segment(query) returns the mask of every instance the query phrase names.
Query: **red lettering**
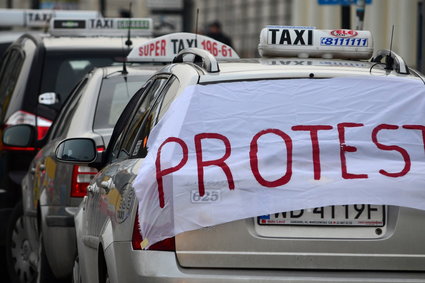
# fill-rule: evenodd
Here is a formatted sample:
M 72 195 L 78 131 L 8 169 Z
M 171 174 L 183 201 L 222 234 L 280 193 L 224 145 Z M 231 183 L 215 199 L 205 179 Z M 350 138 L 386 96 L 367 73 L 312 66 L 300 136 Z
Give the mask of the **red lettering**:
M 281 186 L 289 182 L 291 178 L 292 174 L 292 140 L 287 134 L 282 131 L 278 129 L 268 129 L 261 131 L 254 136 L 250 144 L 250 153 L 249 153 L 251 169 L 254 176 L 258 182 L 262 185 L 266 187 L 274 187 Z M 261 175 L 259 171 L 258 156 L 258 142 L 259 138 L 266 134 L 274 134 L 280 137 L 284 140 L 286 147 L 287 152 L 286 165 L 286 173 L 280 178 L 274 181 L 268 181 L 264 179 Z
M 144 56 L 148 56 L 149 48 L 149 46 L 144 46 Z
M 425 126 L 421 125 L 404 125 L 403 128 L 408 129 L 416 130 L 420 130 L 422 132 L 422 136 L 424 148 L 425 151 Z
M 201 197 L 205 194 L 204 173 L 204 167 L 213 165 L 218 166 L 223 170 L 226 176 L 229 185 L 229 189 L 233 190 L 235 187 L 232 174 L 230 169 L 224 161 L 231 155 L 231 148 L 230 141 L 224 136 L 220 134 L 214 133 L 201 133 L 194 136 L 194 138 L 197 162 L 198 179 L 199 193 Z M 202 139 L 217 139 L 223 141 L 225 148 L 225 154 L 221 158 L 214 160 L 204 161 L 202 154 Z
M 321 130 L 329 130 L 333 129 L 333 127 L 329 125 L 300 125 L 296 126 L 293 126 L 292 129 L 294 131 L 310 131 L 310 135 L 312 146 L 312 157 L 313 161 L 314 179 L 316 180 L 320 180 L 321 174 L 320 153 L 320 149 L 318 139 L 318 131 Z
M 161 40 L 161 56 L 165 56 L 166 54 L 166 49 L 165 51 L 166 45 L 166 40 Z
M 155 164 L 156 166 L 156 178 L 158 186 L 159 200 L 160 207 L 163 208 L 165 205 L 163 186 L 163 181 L 162 177 L 166 175 L 177 171 L 183 167 L 186 163 L 188 159 L 188 148 L 184 141 L 178 138 L 174 137 L 169 137 L 162 143 L 158 150 Z M 164 145 L 171 142 L 174 142 L 180 145 L 182 149 L 182 158 L 180 162 L 175 166 L 162 170 L 161 169 L 161 151 Z
M 388 172 L 382 169 L 378 172 L 384 175 L 390 177 L 400 177 L 405 175 L 410 171 L 411 163 L 410 157 L 407 151 L 399 146 L 391 145 L 390 146 L 379 143 L 377 137 L 379 131 L 384 130 L 395 130 L 399 128 L 398 126 L 394 125 L 385 124 L 381 124 L 379 125 L 373 129 L 372 134 L 372 140 L 379 149 L 389 151 L 396 151 L 400 153 L 403 158 L 405 165 L 403 169 L 399 172 L 395 172 L 395 173 Z
M 149 56 L 151 56 L 152 55 L 155 48 L 155 44 L 154 43 L 150 43 L 152 44 L 149 44 Z
M 347 170 L 347 166 L 346 161 L 345 152 L 356 152 L 357 148 L 353 146 L 349 146 L 345 144 L 345 128 L 348 127 L 361 127 L 364 125 L 360 123 L 339 123 L 337 126 L 339 136 L 340 148 L 341 169 L 342 173 L 342 177 L 345 179 L 353 179 L 368 178 L 368 174 L 356 174 L 348 173 Z
M 143 47 L 139 47 L 139 56 L 143 56 Z
M 156 41 L 155 44 L 155 56 L 159 56 L 160 46 L 160 41 Z

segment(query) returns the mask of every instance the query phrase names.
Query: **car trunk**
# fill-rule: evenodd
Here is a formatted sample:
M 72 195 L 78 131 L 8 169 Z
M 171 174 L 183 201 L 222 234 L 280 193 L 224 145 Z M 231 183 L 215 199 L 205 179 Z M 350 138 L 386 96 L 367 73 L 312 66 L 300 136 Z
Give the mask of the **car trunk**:
M 226 268 L 285 269 L 361 270 L 380 270 L 421 271 L 425 270 L 425 241 L 418 240 L 425 234 L 425 226 L 423 222 L 425 212 L 413 209 L 398 207 L 386 207 L 385 212 L 385 225 L 380 227 L 296 225 L 258 225 L 257 219 L 246 219 L 193 231 L 187 232 L 176 236 L 176 254 L 180 265 L 184 267 L 201 268 Z

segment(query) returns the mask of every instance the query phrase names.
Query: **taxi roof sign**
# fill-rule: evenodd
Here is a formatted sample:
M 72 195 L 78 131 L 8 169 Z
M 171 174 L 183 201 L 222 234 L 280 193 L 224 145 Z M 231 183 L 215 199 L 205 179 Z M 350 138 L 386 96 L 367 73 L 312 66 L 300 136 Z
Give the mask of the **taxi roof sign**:
M 131 36 L 151 36 L 153 29 L 153 23 L 151 18 L 101 18 L 79 19 L 74 18 L 68 19 L 57 19 L 55 18 L 51 20 L 50 27 L 50 34 L 57 36 L 126 36 L 130 28 L 131 32 Z
M 146 42 L 139 46 L 134 47 L 127 57 L 127 61 L 132 62 L 172 62 L 175 56 L 182 50 L 188 48 L 200 48 L 208 51 L 219 60 L 234 59 L 239 59 L 238 55 L 230 46 L 206 36 L 192 33 L 183 33 L 173 33 L 158 37 Z
M 262 57 L 298 57 L 303 58 L 316 57 L 320 58 L 359 59 L 368 59 L 372 56 L 373 50 L 373 39 L 370 31 L 358 30 L 337 29 L 333 30 L 326 30 L 316 29 L 312 27 L 271 26 L 268 26 L 261 31 L 260 38 L 260 42 L 258 48 L 259 52 Z
M 97 11 L 81 10 L 64 10 L 24 9 L 0 9 L 0 26 L 13 27 L 37 27 L 41 28 L 49 26 L 50 20 L 53 18 L 72 18 L 76 19 L 93 18 L 100 18 L 101 14 Z

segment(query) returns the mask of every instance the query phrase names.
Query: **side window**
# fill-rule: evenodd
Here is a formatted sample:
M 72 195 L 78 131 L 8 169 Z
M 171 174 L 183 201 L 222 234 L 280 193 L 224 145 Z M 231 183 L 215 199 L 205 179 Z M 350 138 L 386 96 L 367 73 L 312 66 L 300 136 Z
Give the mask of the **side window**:
M 52 128 L 49 140 L 51 140 L 63 135 L 67 131 L 70 124 L 69 121 L 76 109 L 80 99 L 86 88 L 87 82 L 87 77 L 76 87 L 72 93 L 68 98 L 65 103 L 61 111 Z
M 1 84 L 0 93 L 0 106 L 1 104 L 0 113 L 0 117 L 4 116 L 9 103 L 19 77 L 20 72 L 25 58 L 24 54 L 18 50 L 12 49 L 9 53 L 5 58 L 4 63 L 2 66 L 0 77 L 0 86 Z
M 149 89 L 145 94 L 142 102 L 134 114 L 123 139 L 122 145 L 117 157 L 119 158 L 126 158 L 130 157 L 131 149 L 132 145 L 146 115 L 150 109 L 157 99 L 162 89 L 168 80 L 168 77 L 157 77 Z
M 171 103 L 174 99 L 177 93 L 179 82 L 175 77 L 171 78 L 153 107 L 143 122 L 140 130 L 137 136 L 137 141 L 131 155 L 140 158 L 144 158 L 147 154 L 148 149 L 147 146 L 147 142 L 150 133 L 153 128 L 167 111 Z

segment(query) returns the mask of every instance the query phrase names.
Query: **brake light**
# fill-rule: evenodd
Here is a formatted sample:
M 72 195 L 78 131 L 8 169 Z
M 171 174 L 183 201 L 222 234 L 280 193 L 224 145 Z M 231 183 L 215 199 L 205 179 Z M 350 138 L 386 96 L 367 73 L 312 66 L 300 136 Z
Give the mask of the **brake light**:
M 42 140 L 46 135 L 52 123 L 53 122 L 49 120 L 25 111 L 17 111 L 10 116 L 5 123 L 6 127 L 9 126 L 21 124 L 28 124 L 37 127 L 37 140 Z
M 90 183 L 94 176 L 98 172 L 95 168 L 87 167 L 89 166 L 84 166 L 74 165 L 73 168 L 71 187 L 71 197 L 83 197 L 86 195 L 87 191 L 87 187 Z
M 149 247 L 148 250 L 172 251 L 175 251 L 175 237 L 171 237 L 163 240 Z M 134 250 L 142 250 L 141 244 L 143 240 L 143 238 L 140 231 L 138 217 L 138 213 L 137 213 L 133 229 L 132 242 L 133 251 Z

